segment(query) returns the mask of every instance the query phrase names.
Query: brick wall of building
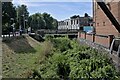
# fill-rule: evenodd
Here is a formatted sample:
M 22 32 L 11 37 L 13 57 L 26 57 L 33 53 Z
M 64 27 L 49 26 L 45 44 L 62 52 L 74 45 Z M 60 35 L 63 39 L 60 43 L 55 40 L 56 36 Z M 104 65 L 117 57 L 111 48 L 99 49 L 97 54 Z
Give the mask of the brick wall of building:
M 96 34 L 105 35 L 111 35 L 111 34 L 116 36 L 120 35 L 119 34 L 117 30 L 111 22 L 106 15 L 99 6 L 95 3 L 94 8 L 94 20 L 95 24 L 94 27 L 95 25 Z M 120 2 L 110 2 L 109 4 L 105 4 L 107 5 L 109 9 L 117 20 L 118 20 L 119 23 L 120 21 L 120 9 L 119 11 L 120 7 Z
M 120 0 L 119 2 L 118 5 L 119 3 L 118 8 L 118 19 L 120 24 Z
M 95 23 L 94 25 L 95 29 L 95 33 L 97 34 L 90 35 L 86 33 L 80 32 L 79 35 L 80 35 L 79 37 L 86 40 L 97 43 L 98 44 L 102 45 L 108 48 L 109 48 L 114 37 L 114 36 L 118 37 L 119 36 L 120 38 L 120 33 L 118 31 L 114 26 L 112 23 L 100 7 L 101 6 L 97 5 L 96 1 L 93 5 L 93 15 L 94 19 L 93 19 Z M 118 22 L 120 22 L 120 10 L 119 10 L 120 8 L 120 0 L 119 1 L 119 2 L 110 2 L 106 4 L 108 8 L 111 12 Z

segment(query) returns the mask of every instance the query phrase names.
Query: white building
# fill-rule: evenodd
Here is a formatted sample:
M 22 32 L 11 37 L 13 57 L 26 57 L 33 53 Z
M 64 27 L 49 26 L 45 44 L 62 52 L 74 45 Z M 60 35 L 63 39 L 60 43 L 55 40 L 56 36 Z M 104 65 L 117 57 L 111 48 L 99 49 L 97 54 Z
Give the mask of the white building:
M 76 16 L 74 17 L 69 18 L 71 19 L 67 19 L 62 21 L 58 21 L 58 29 L 78 29 L 82 30 L 84 25 L 88 25 L 89 21 L 89 19 L 92 17 L 82 17 Z

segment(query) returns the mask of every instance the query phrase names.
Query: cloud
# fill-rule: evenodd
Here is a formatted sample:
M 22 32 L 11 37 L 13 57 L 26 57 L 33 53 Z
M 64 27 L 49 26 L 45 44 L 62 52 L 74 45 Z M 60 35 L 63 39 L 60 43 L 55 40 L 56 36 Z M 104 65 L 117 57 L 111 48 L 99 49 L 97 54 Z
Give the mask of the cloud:
M 19 2 L 92 2 L 92 0 L 16 0 L 18 1 L 14 0 L 12 1 Z
M 53 2 L 51 3 L 56 2 L 91 2 L 93 0 L 13 0 L 13 2 L 12 0 L 13 4 L 18 5 L 22 5 L 23 4 L 29 7 L 37 7 L 49 5 L 56 5 L 54 4 L 48 4 L 49 1 L 49 3 Z M 42 4 L 37 4 L 41 2 Z M 67 9 L 70 10 L 70 8 Z M 45 3 L 43 3 L 43 2 L 44 2 Z M 62 6 L 61 5 L 61 7 L 62 7 Z M 63 5 L 63 7 L 64 7 L 64 6 Z
M 34 0 L 34 1 L 33 0 L 26 0 L 25 2 L 24 0 L 13 0 L 13 2 L 15 5 L 20 5 L 23 4 L 26 5 L 28 7 L 28 10 L 30 12 L 30 15 L 31 15 L 37 12 L 43 13 L 42 12 L 47 12 L 47 13 L 50 13 L 53 16 L 58 19 L 61 20 L 66 18 L 66 19 L 69 18 L 70 16 L 74 15 L 74 14 L 77 15 L 78 14 L 78 15 L 84 15 L 84 13 L 88 13 L 91 14 L 91 11 L 90 10 L 92 9 L 90 8 L 90 4 L 88 4 L 86 2 L 70 2 L 70 1 L 73 1 L 73 0 L 70 0 L 70 1 L 67 0 L 64 0 L 64 2 L 59 2 L 59 1 L 63 1 L 63 0 L 59 0 L 59 1 L 58 0 L 51 0 L 55 2 L 50 2 L 50 0 L 46 0 L 46 1 L 49 1 L 49 2 L 42 2 L 42 1 L 45 1 L 45 0 L 41 0 L 41 1 L 40 0 L 39 1 L 38 0 Z M 78 1 L 78 0 L 74 0 L 74 1 Z M 85 0 L 82 0 L 82 1 L 85 1 Z M 68 1 L 68 2 L 65 2 L 65 1 Z M 79 0 L 80 1 L 80 0 Z M 37 2 L 38 1 L 38 2 Z

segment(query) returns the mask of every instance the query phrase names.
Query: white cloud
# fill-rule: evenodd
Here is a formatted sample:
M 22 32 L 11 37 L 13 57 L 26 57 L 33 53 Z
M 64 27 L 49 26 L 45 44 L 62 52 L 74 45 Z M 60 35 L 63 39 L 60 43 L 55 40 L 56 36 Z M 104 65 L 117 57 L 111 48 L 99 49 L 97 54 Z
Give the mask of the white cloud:
M 50 5 L 55 5 L 53 4 L 45 4 L 47 3 L 41 4 L 35 4 L 36 2 L 91 2 L 93 0 L 13 0 L 13 2 L 12 0 L 13 4 L 18 5 L 22 5 L 23 4 L 29 7 L 36 7 Z M 35 3 L 34 3 L 34 2 L 35 2 Z
M 18 1 L 14 0 L 12 1 L 19 2 L 92 2 L 92 0 L 16 0 Z
M 19 3 L 20 1 L 25 2 L 92 2 L 94 0 L 16 0 L 18 1 L 14 0 L 0 0 L 3 2 L 7 2 L 14 1 Z M 112 1 L 113 2 L 119 2 L 120 0 L 106 0 L 105 1 L 110 2 Z M 99 0 L 98 1 L 102 2 L 100 1 L 104 1 L 105 0 Z

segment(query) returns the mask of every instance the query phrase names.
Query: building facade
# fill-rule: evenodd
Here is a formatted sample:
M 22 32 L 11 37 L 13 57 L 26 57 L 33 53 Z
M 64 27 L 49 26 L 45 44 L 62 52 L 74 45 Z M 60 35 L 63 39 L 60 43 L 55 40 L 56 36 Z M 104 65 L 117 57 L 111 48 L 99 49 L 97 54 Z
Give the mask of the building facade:
M 113 35 L 117 37 L 120 36 L 120 35 L 119 31 L 118 31 L 110 20 L 105 13 L 100 7 L 97 3 L 96 0 L 94 0 L 93 7 L 93 16 L 94 14 L 93 18 L 94 16 L 93 21 L 96 23 L 94 25 L 96 34 L 101 35 Z M 120 23 L 120 9 L 119 11 L 120 7 L 120 0 L 117 0 L 117 2 L 114 2 L 114 0 L 112 0 L 108 2 L 106 1 L 105 3 L 107 7 L 112 14 L 114 16 L 118 23 Z M 116 26 L 119 27 L 120 27 L 120 26 Z
M 88 25 L 89 25 L 90 22 L 92 22 L 92 17 L 83 17 L 75 16 L 77 17 L 72 17 L 69 19 L 64 20 L 62 21 L 58 21 L 58 29 L 74 29 L 83 30 L 83 26 Z
M 92 34 L 88 34 L 84 32 L 78 32 L 79 37 L 78 35 L 78 37 L 92 42 L 92 43 L 96 43 L 103 46 L 107 48 L 110 48 L 113 40 L 115 38 L 120 38 L 120 9 L 119 11 L 120 7 L 120 0 L 116 0 L 118 1 L 116 2 L 113 0 L 112 0 L 108 2 L 103 2 L 103 0 L 102 1 L 101 3 L 100 0 L 93 0 L 93 20 L 94 32 Z

